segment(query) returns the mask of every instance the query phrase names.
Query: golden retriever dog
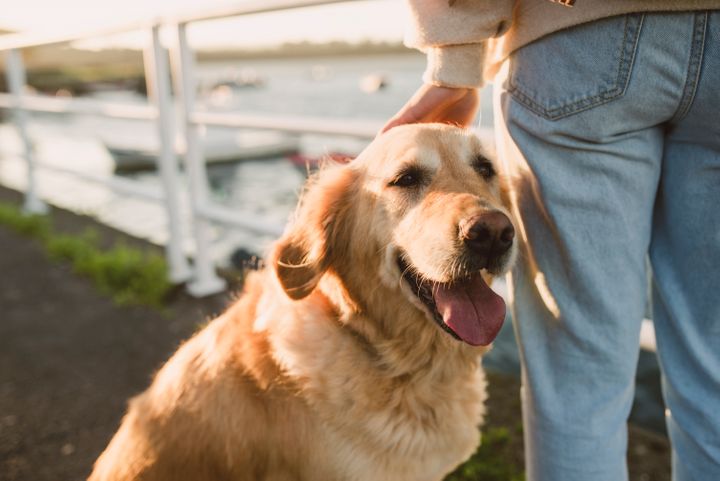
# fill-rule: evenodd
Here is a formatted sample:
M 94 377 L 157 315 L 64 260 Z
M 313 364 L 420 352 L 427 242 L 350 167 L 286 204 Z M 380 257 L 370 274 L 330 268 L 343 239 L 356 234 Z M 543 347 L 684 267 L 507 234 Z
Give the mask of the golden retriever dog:
M 146 391 L 133 399 L 118 431 L 95 464 L 90 481 L 277 480 L 438 481 L 475 451 L 479 443 L 485 388 L 480 357 L 498 333 L 505 315 L 505 303 L 488 285 L 492 276 L 506 271 L 516 252 L 514 231 L 501 182 L 476 136 L 468 131 L 448 126 L 427 124 L 397 127 L 378 137 L 350 164 L 324 168 L 309 181 L 294 220 L 268 256 L 268 268 L 248 275 L 243 295 L 224 313 L 179 348 Z

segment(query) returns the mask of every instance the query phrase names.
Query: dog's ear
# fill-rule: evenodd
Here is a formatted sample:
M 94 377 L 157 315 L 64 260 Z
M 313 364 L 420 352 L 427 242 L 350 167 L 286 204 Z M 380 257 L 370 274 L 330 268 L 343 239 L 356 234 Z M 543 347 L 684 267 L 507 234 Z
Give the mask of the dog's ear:
M 285 234 L 276 244 L 272 257 L 272 265 L 283 288 L 289 297 L 296 300 L 304 298 L 312 292 L 331 264 L 333 257 L 342 258 L 337 251 L 347 248 L 340 240 L 341 232 L 347 232 L 350 228 L 347 214 L 352 204 L 353 193 L 356 189 L 356 172 L 349 167 L 335 167 L 323 170 L 308 182 L 305 192 L 302 197 L 294 220 Z

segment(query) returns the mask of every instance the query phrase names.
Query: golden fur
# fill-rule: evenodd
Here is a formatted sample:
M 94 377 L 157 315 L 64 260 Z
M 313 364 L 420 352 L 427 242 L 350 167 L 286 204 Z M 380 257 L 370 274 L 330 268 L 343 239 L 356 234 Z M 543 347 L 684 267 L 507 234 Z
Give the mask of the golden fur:
M 325 168 L 309 182 L 294 222 L 275 246 L 269 260 L 270 268 L 251 274 L 237 303 L 184 344 L 159 371 L 149 389 L 133 399 L 118 431 L 95 465 L 90 481 L 314 480 L 437 481 L 473 453 L 479 443 L 485 386 L 478 356 L 485 351 L 457 341 L 437 326 L 403 280 L 395 259 L 400 248 L 421 274 L 441 283 L 455 275 L 453 262 L 462 246 L 457 240 L 457 223 L 467 215 L 493 208 L 507 213 L 498 178 L 488 182 L 473 171 L 469 161 L 482 151 L 478 139 L 467 131 L 445 125 L 401 126 L 379 137 L 350 165 Z M 431 176 L 422 189 L 411 192 L 389 185 L 404 165 L 418 165 Z

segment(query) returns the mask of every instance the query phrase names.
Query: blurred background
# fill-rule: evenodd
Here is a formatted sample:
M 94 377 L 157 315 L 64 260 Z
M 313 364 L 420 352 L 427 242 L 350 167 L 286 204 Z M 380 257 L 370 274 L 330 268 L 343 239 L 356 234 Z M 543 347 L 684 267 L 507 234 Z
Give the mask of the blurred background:
M 163 50 L 173 49 L 178 44 L 174 21 L 187 19 L 188 46 L 195 60 L 196 108 L 203 111 L 260 115 L 269 122 L 306 117 L 325 121 L 330 131 L 348 121 L 347 131 L 360 122 L 364 128 L 351 136 L 234 127 L 200 126 L 211 201 L 232 209 L 238 216 L 262 217 L 267 223 L 282 226 L 293 207 L 308 164 L 324 154 L 355 156 L 382 123 L 399 109 L 419 85 L 425 57 L 402 46 L 404 9 L 401 1 L 385 0 L 342 2 L 237 2 L 228 8 L 228 2 L 125 0 L 120 9 L 115 3 L 81 0 L 58 2 L 31 0 L 2 11 L 0 30 L 32 33 L 28 43 L 46 41 L 53 36 L 81 39 L 21 49 L 27 76 L 26 92 L 47 97 L 138 105 L 148 104 L 145 64 L 152 39 L 147 27 L 138 29 L 133 26 L 157 21 Z M 49 113 L 33 111 L 27 128 L 39 164 L 59 164 L 63 167 L 136 181 L 151 188 L 161 189 L 155 161 L 160 143 L 151 120 L 129 120 L 76 112 Z M 162 206 L 155 203 L 140 206 L 137 196 L 117 195 L 97 182 L 90 186 L 71 175 L 40 171 L 37 180 L 43 197 L 55 204 L 89 213 L 121 229 L 160 244 L 167 242 L 166 221 Z M 260 254 L 275 234 L 227 228 L 221 223 L 212 226 L 213 257 L 220 265 L 229 263 L 236 246 Z M 21 140 L 6 118 L 0 129 L 0 149 L 5 158 L 0 167 L 0 183 L 21 188 L 24 177 Z M 329 4 L 252 14 L 232 15 L 237 12 L 271 9 L 274 3 L 280 6 L 307 3 Z M 179 157 L 183 155 L 184 139 L 178 127 L 174 144 Z M 491 100 L 484 101 L 486 124 L 491 125 Z M 130 29 L 116 34 L 92 35 L 107 27 L 108 31 Z M 183 233 L 190 233 L 189 219 L 183 215 Z M 192 251 L 193 243 L 187 240 L 183 248 Z M 176 105 L 177 126 L 182 122 Z M 179 181 L 188 183 L 180 171 Z
M 0 479 L 83 479 L 124 413 L 125 399 L 146 387 L 153 370 L 204 321 L 224 308 L 234 272 L 262 257 L 270 242 L 281 233 L 308 175 L 324 156 L 341 162 L 354 157 L 420 86 L 425 56 L 403 46 L 404 6 L 401 0 L 0 0 L 0 201 L 22 205 L 23 214 L 52 214 L 54 224 L 76 233 L 89 228 L 108 246 L 117 239 L 145 250 L 149 245 L 161 255 L 155 275 L 148 261 L 122 250 L 88 263 L 81 251 L 78 255 L 92 279 L 92 270 L 108 271 L 93 282 L 110 293 L 111 302 L 77 279 L 69 270 L 83 270 L 47 264 L 41 252 L 5 233 L 0 225 L 0 269 L 14 274 L 0 278 Z M 522 423 L 517 402 L 519 363 L 509 318 L 485 364 L 500 377 L 491 381 L 488 474 L 482 479 L 522 479 Z M 633 422 L 660 435 L 640 437 L 635 430 L 632 450 L 631 480 L 669 479 L 662 402 L 651 327 L 645 328 Z M 45 224 L 9 215 L 0 204 L 0 224 L 15 224 L 17 231 L 40 233 L 45 251 L 75 263 L 70 245 L 83 252 L 95 243 L 62 238 L 60 248 Z M 492 140 L 492 86 L 484 89 L 477 133 Z M 126 285 L 139 284 L 140 303 L 151 307 L 127 307 Z M 168 283 L 150 303 L 141 297 L 156 288 L 161 281 Z M 506 295 L 502 280 L 493 287 Z

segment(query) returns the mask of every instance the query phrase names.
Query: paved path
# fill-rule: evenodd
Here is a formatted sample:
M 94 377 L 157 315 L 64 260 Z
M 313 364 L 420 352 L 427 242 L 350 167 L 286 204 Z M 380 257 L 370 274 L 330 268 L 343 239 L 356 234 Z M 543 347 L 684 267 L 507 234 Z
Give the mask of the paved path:
M 106 445 L 117 426 L 128 398 L 146 388 L 151 375 L 174 350 L 180 341 L 190 335 L 204 319 L 223 308 L 224 300 L 220 297 L 199 301 L 177 294 L 166 315 L 150 308 L 118 308 L 87 281 L 71 272 L 68 266 L 49 261 L 39 244 L 0 226 L 0 480 L 69 481 L 85 479 L 94 460 Z M 81 230 L 89 219 L 60 212 L 55 215 L 68 228 L 71 223 Z

